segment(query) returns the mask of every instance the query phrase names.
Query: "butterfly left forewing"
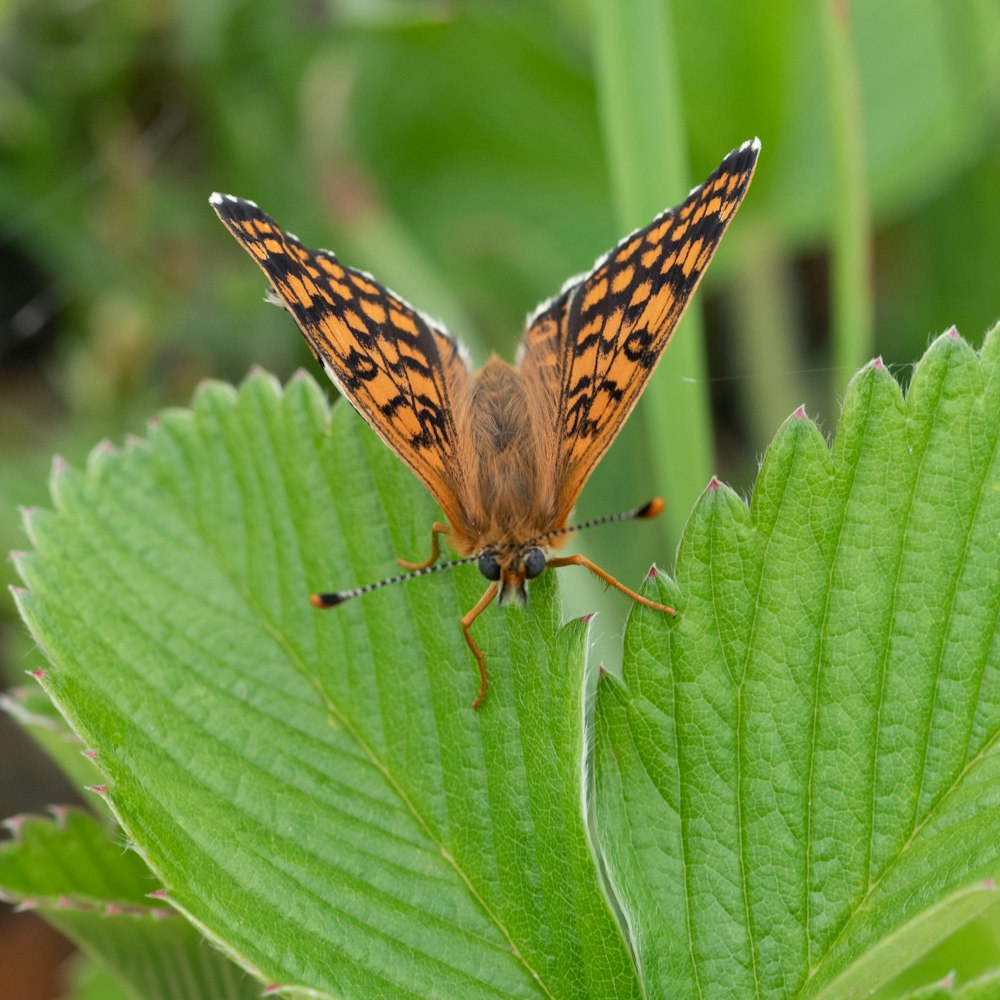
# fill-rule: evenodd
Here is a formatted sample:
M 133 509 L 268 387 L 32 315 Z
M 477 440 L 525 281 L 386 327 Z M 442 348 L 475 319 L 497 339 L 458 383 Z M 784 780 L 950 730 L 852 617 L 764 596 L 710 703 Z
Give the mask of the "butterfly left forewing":
M 427 486 L 450 519 L 458 507 L 460 466 L 456 460 L 458 436 L 454 418 L 455 408 L 469 390 L 470 371 L 462 349 L 453 338 L 367 274 L 343 265 L 331 252 L 306 248 L 251 202 L 225 195 L 213 195 L 211 202 L 221 220 L 267 275 L 276 298 L 293 316 L 317 360 L 351 404 Z
M 541 306 L 531 318 L 522 344 L 519 362 L 524 378 L 545 393 L 555 429 L 556 527 L 565 522 L 586 480 L 632 410 L 670 340 L 688 302 L 749 186 L 760 148 L 756 140 L 731 152 L 714 172 L 678 206 L 664 212 L 646 226 L 629 235 L 603 257 L 588 274 L 567 284 L 557 297 Z

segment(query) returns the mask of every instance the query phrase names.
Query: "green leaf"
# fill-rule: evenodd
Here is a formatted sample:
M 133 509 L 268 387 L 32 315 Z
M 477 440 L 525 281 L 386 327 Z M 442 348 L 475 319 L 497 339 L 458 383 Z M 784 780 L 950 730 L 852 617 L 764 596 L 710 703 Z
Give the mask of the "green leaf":
M 35 551 L 16 560 L 27 587 L 16 599 L 51 667 L 40 680 L 106 776 L 105 800 L 175 907 L 240 966 L 295 995 L 425 997 L 860 996 L 893 976 L 996 899 L 1000 783 L 997 778 L 1000 569 L 996 558 L 1000 334 L 991 335 L 979 357 L 952 333 L 941 337 L 918 367 L 906 400 L 881 364 L 869 366 L 852 382 L 832 456 L 815 425 L 796 413 L 770 447 L 750 508 L 713 483 L 684 533 L 676 585 L 661 578 L 646 585 L 681 611 L 676 620 L 637 609 L 626 632 L 625 678 L 602 683 L 585 666 L 586 629 L 577 621 L 560 628 L 553 573 L 536 580 L 527 610 L 488 608 L 472 627 L 489 660 L 491 688 L 480 712 L 469 709 L 479 681 L 457 624 L 484 584 L 473 567 L 387 589 L 321 614 L 307 604 L 308 592 L 361 584 L 395 572 L 393 557 L 421 558 L 436 511 L 424 491 L 346 406 L 329 409 L 311 379 L 297 378 L 283 391 L 261 374 L 236 390 L 208 384 L 189 411 L 165 413 L 144 443 L 95 450 L 85 472 L 58 466 L 52 484 L 55 512 L 32 511 L 27 522 Z
M 141 1000 L 189 1000 L 193 997 L 213 997 L 222 1000 L 250 999 L 259 995 L 260 985 L 240 972 L 215 949 L 207 948 L 198 931 L 174 912 L 146 898 L 156 887 L 154 878 L 138 856 L 114 842 L 92 817 L 76 809 L 57 809 L 55 820 L 26 816 L 7 823 L 15 838 L 0 846 L 0 894 L 38 912 L 79 945 L 98 967 L 112 970 L 128 996 Z
M 132 996 L 113 978 L 109 972 L 90 960 L 79 960 L 73 962 L 67 977 L 69 982 L 66 988 L 66 1000 L 132 1000 Z
M 961 984 L 956 984 L 954 975 L 949 975 L 939 982 L 929 985 L 906 994 L 905 1000 L 994 1000 L 1000 993 L 1000 971 L 982 976 Z
M 956 988 L 952 994 L 955 1000 L 994 1000 L 1000 993 L 1000 970 L 977 978 Z
M 609 877 L 619 897 L 649 996 L 862 997 L 893 977 L 957 926 L 995 902 L 1000 863 L 1000 667 L 998 526 L 1000 522 L 1000 332 L 993 330 L 979 357 L 952 331 L 939 338 L 917 368 L 906 399 L 881 363 L 868 366 L 851 382 L 832 455 L 815 425 L 798 412 L 785 423 L 767 453 L 750 506 L 714 482 L 696 507 L 679 551 L 676 589 L 658 583 L 659 598 L 677 602 L 681 613 L 671 624 L 637 607 L 626 631 L 624 681 L 603 684 L 598 693 L 596 783 L 600 840 Z
M 0 695 L 0 708 L 19 724 L 78 786 L 82 787 L 100 781 L 100 775 L 88 758 L 79 738 L 73 733 L 46 694 L 36 686 L 30 687 L 25 686 L 11 689 Z
M 144 443 L 95 450 L 85 472 L 59 467 L 52 484 L 56 512 L 35 511 L 26 522 L 36 550 L 17 561 L 29 589 L 17 598 L 36 640 L 54 665 L 40 681 L 106 773 L 106 801 L 176 907 L 259 980 L 338 997 L 638 997 L 638 984 L 590 851 L 584 823 L 582 669 L 585 629 L 577 622 L 559 631 L 554 581 L 538 580 L 527 611 L 487 609 L 473 627 L 492 674 L 483 709 L 471 711 L 479 679 L 457 624 L 484 585 L 474 567 L 382 591 L 324 614 L 308 605 L 309 591 L 366 582 L 396 571 L 393 556 L 422 557 L 435 510 L 422 489 L 346 405 L 330 411 L 313 381 L 296 378 L 284 392 L 260 374 L 236 392 L 214 383 L 198 394 L 193 411 L 165 413 Z

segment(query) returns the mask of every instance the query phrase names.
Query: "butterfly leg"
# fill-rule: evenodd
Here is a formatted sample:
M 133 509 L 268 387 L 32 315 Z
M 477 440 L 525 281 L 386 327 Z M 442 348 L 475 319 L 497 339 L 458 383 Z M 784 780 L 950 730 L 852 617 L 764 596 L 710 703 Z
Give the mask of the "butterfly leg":
M 498 591 L 498 583 L 492 582 L 474 607 L 461 618 L 461 626 L 464 638 L 475 658 L 478 666 L 480 677 L 480 687 L 476 698 L 472 705 L 472 709 L 477 709 L 482 703 L 486 695 L 488 680 L 484 654 L 472 637 L 470 631 L 471 625 L 482 612 L 494 599 Z
M 432 526 L 432 549 L 430 557 L 422 562 L 410 562 L 401 558 L 397 558 L 397 562 L 402 568 L 412 571 L 429 568 L 440 556 L 440 546 L 438 538 L 439 534 L 450 534 L 450 527 L 446 524 L 435 521 Z
M 547 560 L 547 567 L 554 568 L 571 565 L 577 565 L 585 568 L 605 582 L 633 600 L 647 607 L 664 612 L 673 616 L 677 614 L 674 608 L 649 600 L 630 589 L 582 555 L 577 554 L 570 556 Z

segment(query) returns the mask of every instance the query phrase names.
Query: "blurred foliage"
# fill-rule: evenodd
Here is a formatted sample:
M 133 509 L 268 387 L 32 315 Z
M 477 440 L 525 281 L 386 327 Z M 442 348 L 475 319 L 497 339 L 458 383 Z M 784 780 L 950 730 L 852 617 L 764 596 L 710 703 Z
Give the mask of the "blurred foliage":
M 283 376 L 312 361 L 287 317 L 263 305 L 261 278 L 217 222 L 205 199 L 214 188 L 253 198 L 311 245 L 330 246 L 451 326 L 483 361 L 491 349 L 511 358 L 524 315 L 618 238 L 596 93 L 591 8 L 585 0 L 482 2 L 448 0 L 181 0 L 167 5 L 128 0 L 10 0 L 0 6 L 0 549 L 25 545 L 15 505 L 46 503 L 46 470 L 54 451 L 78 462 L 99 438 L 139 432 L 158 406 L 183 403 L 206 375 L 237 380 L 256 362 Z M 780 419 L 802 403 L 829 428 L 850 372 L 830 370 L 829 236 L 837 216 L 822 4 L 783 0 L 664 0 L 685 118 L 691 183 L 701 179 L 737 143 L 759 134 L 764 147 L 755 183 L 703 286 L 718 472 L 737 488 L 748 488 L 762 447 Z M 1000 9 L 994 0 L 882 0 L 849 5 L 873 235 L 876 350 L 892 365 L 918 358 L 933 335 L 954 323 L 974 345 L 1000 313 Z M 585 491 L 579 512 L 586 517 L 638 503 L 658 489 L 648 470 L 649 446 L 685 429 L 647 428 L 637 412 Z M 626 581 L 638 580 L 653 556 L 669 567 L 653 525 L 588 538 L 588 547 Z M 39 663 L 9 620 L 0 633 L 0 670 L 11 675 Z M 662 205 L 674 204 L 686 192 L 663 189 Z

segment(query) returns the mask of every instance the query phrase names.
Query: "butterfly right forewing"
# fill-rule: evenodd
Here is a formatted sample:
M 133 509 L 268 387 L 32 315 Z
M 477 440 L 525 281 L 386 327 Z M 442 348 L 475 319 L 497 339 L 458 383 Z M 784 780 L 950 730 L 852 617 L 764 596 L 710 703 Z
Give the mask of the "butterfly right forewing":
M 632 410 L 670 340 L 688 302 L 748 188 L 760 148 L 755 140 L 731 152 L 714 172 L 679 205 L 660 214 L 650 224 L 629 235 L 598 261 L 589 273 L 568 283 L 559 294 L 532 315 L 522 344 L 519 363 L 526 380 L 535 380 L 547 394 L 555 433 L 556 525 L 564 524 L 586 480 Z

